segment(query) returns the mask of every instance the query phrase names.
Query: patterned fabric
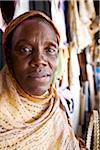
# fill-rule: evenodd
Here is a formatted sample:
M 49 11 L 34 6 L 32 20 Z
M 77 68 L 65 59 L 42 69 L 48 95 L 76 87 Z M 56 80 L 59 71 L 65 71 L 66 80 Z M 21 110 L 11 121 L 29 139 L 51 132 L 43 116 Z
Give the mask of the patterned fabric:
M 79 150 L 79 144 L 75 137 L 73 132 L 68 122 L 67 117 L 64 111 L 61 103 L 59 97 L 57 97 L 55 90 L 52 90 L 51 94 L 49 94 L 53 96 L 47 96 L 50 97 L 47 101 L 43 102 L 45 101 L 38 102 L 34 101 L 33 97 L 33 101 L 28 99 L 25 97 L 21 96 L 16 88 L 15 89 L 16 86 L 12 80 L 9 72 L 6 66 L 2 71 L 0 75 L 0 149 L 3 150 L 16 150 L 14 149 L 21 150 L 38 150 L 36 149 L 43 150 Z
M 95 150 L 99 150 L 100 148 L 100 129 L 99 116 L 99 112 L 97 110 L 93 110 L 90 116 L 90 119 L 87 133 L 86 144 L 86 148 L 88 149 Z

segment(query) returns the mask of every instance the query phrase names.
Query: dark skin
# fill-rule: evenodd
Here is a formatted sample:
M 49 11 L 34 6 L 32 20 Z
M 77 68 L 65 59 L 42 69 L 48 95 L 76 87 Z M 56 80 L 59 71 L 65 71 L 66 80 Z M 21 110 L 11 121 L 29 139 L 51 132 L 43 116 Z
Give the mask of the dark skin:
M 44 20 L 40 18 L 35 18 L 33 19 L 27 20 L 23 22 L 18 26 L 14 32 L 12 39 L 11 62 L 12 60 L 14 75 L 17 81 L 24 91 L 30 95 L 34 95 L 39 96 L 45 93 L 50 87 L 51 81 L 52 83 L 53 76 L 57 67 L 58 63 L 58 46 L 56 33 L 53 28 L 49 23 Z

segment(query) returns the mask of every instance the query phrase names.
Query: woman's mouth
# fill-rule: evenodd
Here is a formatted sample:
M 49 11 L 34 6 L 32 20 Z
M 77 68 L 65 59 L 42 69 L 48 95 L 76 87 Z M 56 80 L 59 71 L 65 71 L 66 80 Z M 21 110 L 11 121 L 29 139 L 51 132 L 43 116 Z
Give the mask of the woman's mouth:
M 48 82 L 50 79 L 50 75 L 49 74 L 45 75 L 38 75 L 30 74 L 28 77 L 28 78 L 34 80 L 32 81 L 43 82 Z

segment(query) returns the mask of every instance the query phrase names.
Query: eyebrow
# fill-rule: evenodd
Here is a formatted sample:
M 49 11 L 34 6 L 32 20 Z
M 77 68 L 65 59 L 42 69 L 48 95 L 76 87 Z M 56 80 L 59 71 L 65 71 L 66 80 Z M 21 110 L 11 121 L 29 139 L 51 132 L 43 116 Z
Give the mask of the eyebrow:
M 21 43 L 25 43 L 29 44 L 26 40 L 22 39 L 18 41 L 17 41 L 15 45 L 14 44 L 15 47 Z
M 46 41 L 46 45 L 47 44 L 54 46 L 56 48 L 58 48 L 58 44 L 56 42 L 52 41 Z

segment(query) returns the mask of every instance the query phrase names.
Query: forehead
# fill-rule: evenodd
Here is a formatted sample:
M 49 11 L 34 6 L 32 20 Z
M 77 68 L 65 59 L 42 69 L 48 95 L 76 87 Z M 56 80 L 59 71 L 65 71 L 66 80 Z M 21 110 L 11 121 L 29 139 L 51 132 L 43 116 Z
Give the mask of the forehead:
M 24 38 L 25 40 L 29 40 L 29 38 L 38 38 L 38 37 L 46 39 L 50 39 L 50 38 L 56 42 L 57 42 L 57 37 L 55 29 L 52 26 L 52 25 L 43 18 L 39 18 L 33 17 L 35 18 L 28 19 L 22 22 L 15 30 L 13 34 L 12 41 L 12 43 L 17 43 L 15 42 L 19 41 Z
M 56 35 L 56 31 L 55 30 L 49 22 L 48 22 L 43 18 L 33 17 L 35 18 L 28 19 L 22 22 L 14 31 L 13 35 L 20 34 L 25 32 L 29 32 L 27 33 L 35 31 L 33 32 L 37 33 L 40 32 L 42 29 L 42 31 L 44 34 L 46 30 L 47 33 L 47 31 L 53 34 L 54 35 Z

